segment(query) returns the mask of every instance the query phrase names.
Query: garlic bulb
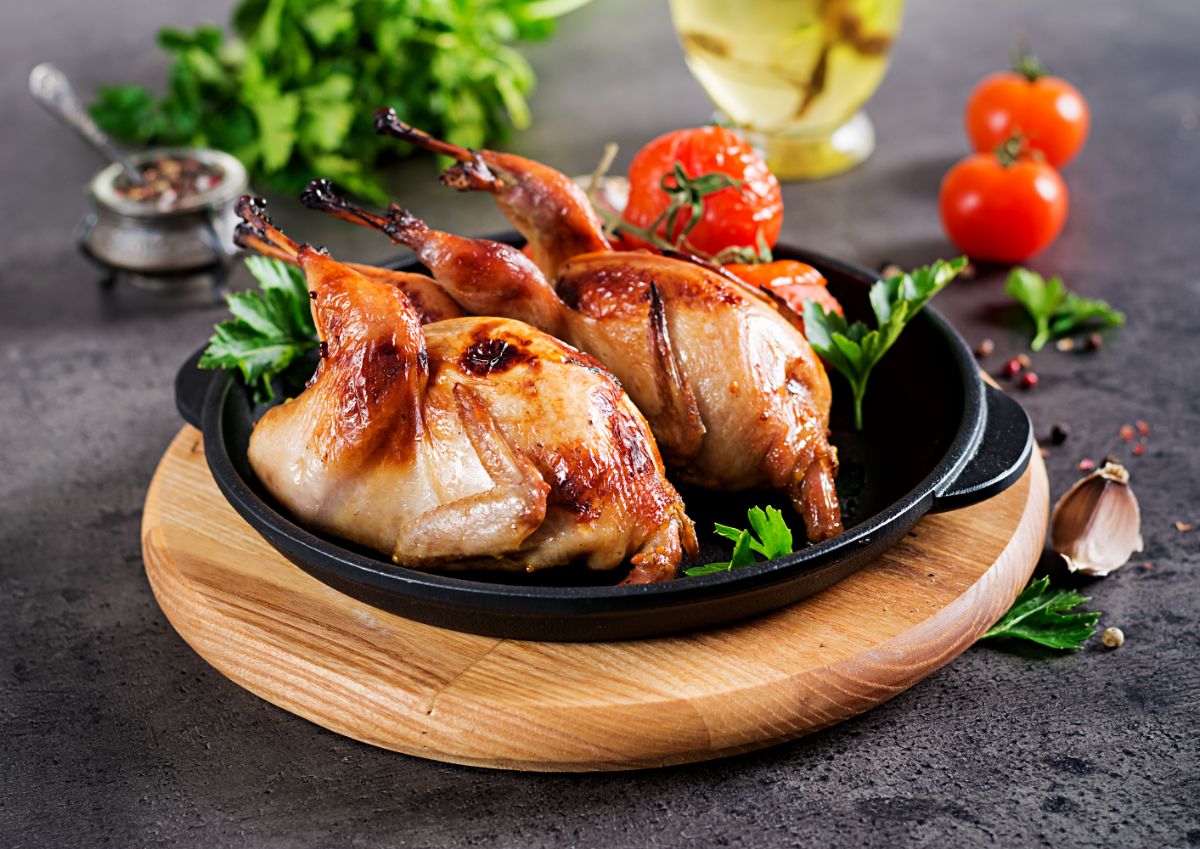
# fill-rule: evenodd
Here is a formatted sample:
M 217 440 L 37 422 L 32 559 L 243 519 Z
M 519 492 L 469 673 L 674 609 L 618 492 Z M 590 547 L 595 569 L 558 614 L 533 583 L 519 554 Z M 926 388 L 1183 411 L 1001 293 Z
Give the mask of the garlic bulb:
M 1065 559 L 1070 570 L 1097 576 L 1107 575 L 1126 563 L 1134 552 L 1142 550 L 1143 542 L 1140 530 L 1140 509 L 1136 498 L 1129 484 L 1129 473 L 1122 465 L 1107 460 L 1103 466 L 1074 484 L 1056 503 L 1051 516 L 1051 547 Z

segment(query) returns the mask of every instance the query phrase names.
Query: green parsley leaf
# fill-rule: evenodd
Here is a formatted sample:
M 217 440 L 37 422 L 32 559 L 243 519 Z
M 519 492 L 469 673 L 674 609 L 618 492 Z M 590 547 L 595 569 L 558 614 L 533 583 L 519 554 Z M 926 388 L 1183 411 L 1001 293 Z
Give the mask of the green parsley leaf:
M 793 553 L 793 539 L 792 532 L 783 517 L 781 511 L 774 507 L 768 505 L 765 510 L 755 507 L 748 511 L 748 520 L 757 538 L 750 541 L 750 547 L 767 560 Z
M 1035 335 L 1030 346 L 1033 351 L 1041 350 L 1049 340 L 1088 326 L 1118 326 L 1125 323 L 1125 315 L 1102 300 L 1086 298 L 1069 291 L 1058 276 L 1045 280 L 1037 273 L 1018 267 L 1011 270 L 1004 291 L 1022 305 L 1035 324 Z
M 752 529 L 739 529 L 721 524 L 715 524 L 714 533 L 735 543 L 730 561 L 712 563 L 685 569 L 684 574 L 688 576 L 698 576 L 728 571 L 758 562 L 753 554 L 757 553 L 767 560 L 793 553 L 793 540 L 792 531 L 777 508 L 769 506 L 764 510 L 755 506 L 748 510 L 747 517 Z
M 300 114 L 300 98 L 294 93 L 284 94 L 265 86 L 250 107 L 254 114 L 258 125 L 262 167 L 268 173 L 277 171 L 286 166 L 297 138 L 297 125 Z
M 155 138 L 159 131 L 160 119 L 159 111 L 154 95 L 147 89 L 139 85 L 100 86 L 97 100 L 90 106 L 89 112 L 98 125 L 108 134 L 137 143 L 146 143 Z
M 1065 613 L 1089 599 L 1072 590 L 1049 589 L 1049 577 L 1044 577 L 1033 581 L 1023 590 L 1007 613 L 979 639 L 1007 638 L 1028 640 L 1053 649 L 1063 650 L 1080 648 L 1093 634 L 1101 614 L 1097 612 Z
M 961 257 L 948 262 L 939 260 L 930 265 L 877 282 L 870 288 L 869 299 L 878 327 L 872 330 L 861 320 L 851 324 L 834 312 L 828 312 L 815 301 L 806 301 L 804 308 L 805 334 L 811 346 L 848 380 L 853 393 L 856 429 L 862 429 L 862 404 L 871 370 L 897 340 L 906 325 L 927 303 L 959 273 L 966 264 L 966 257 Z
M 225 296 L 233 319 L 217 324 L 198 365 L 206 369 L 225 368 L 238 370 L 246 384 L 251 387 L 257 403 L 274 399 L 272 381 L 283 374 L 306 352 L 317 346 L 317 335 L 311 312 L 307 287 L 301 271 L 280 261 L 253 255 L 246 260 L 247 267 L 258 282 L 261 290 L 233 293 Z

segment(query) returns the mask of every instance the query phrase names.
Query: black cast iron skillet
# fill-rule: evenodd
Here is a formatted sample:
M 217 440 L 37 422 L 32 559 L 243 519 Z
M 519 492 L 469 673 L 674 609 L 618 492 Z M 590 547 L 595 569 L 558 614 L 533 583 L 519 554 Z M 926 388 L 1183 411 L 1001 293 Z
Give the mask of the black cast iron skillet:
M 782 607 L 826 588 L 878 557 L 927 513 L 968 506 L 997 494 L 1018 479 L 1027 466 L 1033 446 L 1031 423 L 1017 402 L 983 383 L 971 352 L 958 334 L 933 309 L 926 308 L 909 326 L 872 375 L 866 400 L 864 432 L 852 432 L 847 386 L 840 375 L 832 374 L 835 399 L 831 425 L 841 461 L 839 480 L 847 531 L 834 539 L 802 548 L 792 555 L 729 572 L 645 586 L 614 587 L 620 573 L 595 573 L 568 567 L 540 571 L 534 575 L 499 573 L 445 575 L 398 567 L 378 553 L 306 530 L 270 499 L 248 464 L 246 452 L 253 423 L 260 414 L 235 374 L 197 370 L 195 355 L 181 368 L 176 381 L 177 406 L 185 420 L 202 429 L 208 465 L 218 486 L 238 513 L 284 556 L 320 581 L 363 602 L 414 620 L 450 629 L 525 640 L 586 641 L 640 638 L 719 625 Z M 729 559 L 729 545 L 712 534 L 713 521 L 744 527 L 747 507 L 774 503 L 782 509 L 802 541 L 802 521 L 778 496 L 768 492 L 726 493 L 680 487 L 702 543 L 699 563 Z M 779 248 L 775 257 L 800 259 L 820 269 L 851 318 L 870 315 L 867 293 L 874 274 L 808 251 Z M 395 266 L 415 271 L 421 267 L 410 259 Z

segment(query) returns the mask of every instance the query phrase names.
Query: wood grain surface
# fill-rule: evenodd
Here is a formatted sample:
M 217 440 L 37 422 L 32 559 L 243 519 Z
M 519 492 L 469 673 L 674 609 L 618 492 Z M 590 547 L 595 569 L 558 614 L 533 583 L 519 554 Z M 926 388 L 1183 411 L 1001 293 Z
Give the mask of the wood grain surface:
M 928 517 L 880 560 L 821 594 L 780 611 L 737 625 L 694 634 L 632 642 L 579 644 L 522 642 L 463 634 L 415 623 L 364 605 L 319 583 L 276 553 L 227 504 L 207 471 L 200 433 L 187 426 L 176 436 L 158 467 L 146 498 L 142 532 L 145 567 L 156 598 L 173 626 L 200 655 L 232 680 L 274 704 L 338 733 L 381 747 L 432 759 L 487 767 L 547 771 L 631 769 L 712 759 L 789 740 L 865 711 L 915 684 L 960 654 L 1004 611 L 1027 580 L 1042 550 L 1048 507 L 1046 471 L 1037 451 L 1027 473 L 1008 491 L 978 506 Z

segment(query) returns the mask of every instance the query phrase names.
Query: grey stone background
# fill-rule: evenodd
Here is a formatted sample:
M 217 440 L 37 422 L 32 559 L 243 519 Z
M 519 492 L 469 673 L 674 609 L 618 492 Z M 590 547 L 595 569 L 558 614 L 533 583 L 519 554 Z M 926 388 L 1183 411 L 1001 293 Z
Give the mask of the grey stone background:
M 205 337 L 221 310 L 123 288 L 105 297 L 69 240 L 86 204 L 81 187 L 98 163 L 33 105 L 24 78 L 36 61 L 56 60 L 86 92 L 102 81 L 162 82 L 164 63 L 151 38 L 159 25 L 226 19 L 227 2 L 42 1 L 3 6 L 0 60 L 0 388 L 0 846 L 609 846 L 1200 846 L 1198 558 L 1199 533 L 1178 534 L 1172 522 L 1200 520 L 1198 489 L 1200 279 L 1196 259 L 1200 213 L 1200 6 L 1192 2 L 912 3 L 891 73 L 871 106 L 881 145 L 869 164 L 837 180 L 787 186 L 784 238 L 869 266 L 918 263 L 949 253 L 935 213 L 939 177 L 967 148 L 959 117 L 972 83 L 1005 62 L 1012 35 L 1022 27 L 1052 67 L 1075 81 L 1090 99 L 1095 129 L 1083 154 L 1067 169 L 1072 215 L 1061 240 L 1031 265 L 1124 308 L 1130 321 L 1096 356 L 1044 352 L 1035 359 L 1042 386 L 1021 396 L 1042 434 L 1059 419 L 1072 427 L 1071 441 L 1048 456 L 1054 497 L 1074 481 L 1079 457 L 1129 452 L 1116 436 L 1119 425 L 1144 417 L 1154 427 L 1146 455 L 1129 461 L 1144 513 L 1146 552 L 1114 577 L 1083 584 L 1095 607 L 1128 634 L 1124 648 L 1057 657 L 976 647 L 933 677 L 867 715 L 793 744 L 721 762 L 635 774 L 552 776 L 496 773 L 419 761 L 345 740 L 260 701 L 215 673 L 174 634 L 155 605 L 141 569 L 138 528 L 143 494 L 157 459 L 179 426 L 170 391 L 174 369 Z M 533 102 L 535 126 L 511 145 L 574 173 L 589 170 L 608 139 L 622 143 L 621 168 L 639 144 L 663 130 L 706 121 L 711 109 L 684 67 L 663 2 L 600 0 L 565 21 L 555 41 L 529 50 L 542 82 Z M 938 302 L 970 341 L 996 339 L 992 368 L 1020 349 L 1024 331 L 1005 313 L 1001 272 L 984 269 L 977 280 L 951 287 Z M 404 164 L 395 177 L 405 203 L 447 229 L 484 233 L 504 224 L 487 199 L 453 196 L 435 185 L 431 161 Z M 389 248 L 370 234 L 276 202 L 279 223 L 350 258 L 382 259 Z

